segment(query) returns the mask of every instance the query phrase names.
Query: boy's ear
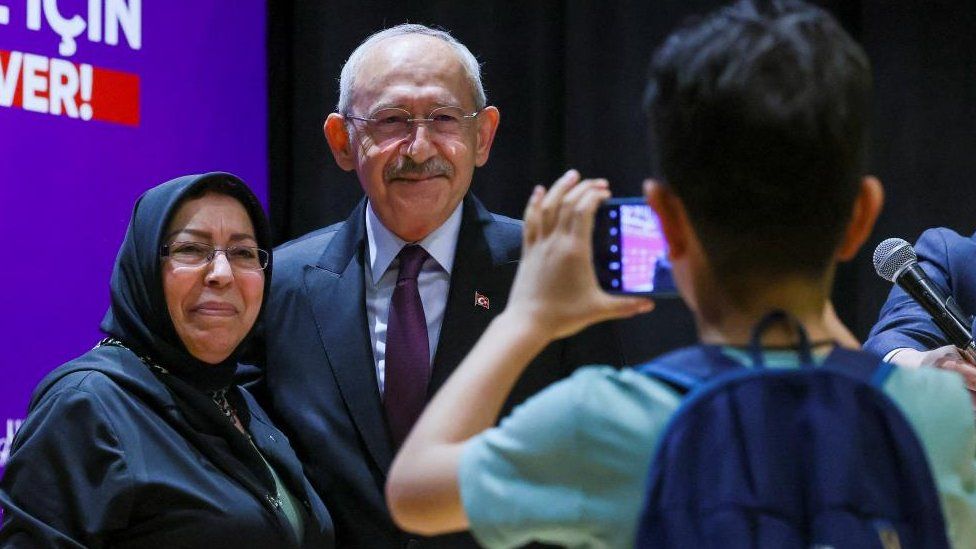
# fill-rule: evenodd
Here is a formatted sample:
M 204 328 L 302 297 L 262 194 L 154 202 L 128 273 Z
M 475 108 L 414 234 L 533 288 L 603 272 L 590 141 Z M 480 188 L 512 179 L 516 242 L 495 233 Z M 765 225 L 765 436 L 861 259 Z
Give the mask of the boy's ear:
M 644 181 L 644 193 L 646 202 L 656 213 L 660 221 L 662 231 L 668 243 L 669 259 L 680 259 L 688 250 L 691 227 L 685 208 L 679 198 L 666 186 L 655 180 L 649 179 Z
M 881 211 L 884 199 L 884 191 L 880 182 L 875 176 L 866 176 L 861 180 L 860 189 L 854 203 L 851 216 L 843 237 L 838 246 L 835 256 L 839 261 L 846 261 L 853 258 L 869 236 Z

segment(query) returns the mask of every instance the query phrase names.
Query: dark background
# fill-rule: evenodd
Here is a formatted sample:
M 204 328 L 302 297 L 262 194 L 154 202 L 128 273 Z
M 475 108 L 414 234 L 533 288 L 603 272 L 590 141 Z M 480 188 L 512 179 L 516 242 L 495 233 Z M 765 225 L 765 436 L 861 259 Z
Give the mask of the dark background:
M 325 117 L 335 109 L 339 71 L 348 54 L 375 30 L 407 22 L 443 27 L 468 46 L 483 64 L 483 78 L 489 102 L 501 109 L 501 123 L 488 164 L 476 172 L 472 189 L 491 210 L 518 218 L 533 184 L 549 184 L 570 166 L 588 177 L 608 177 L 616 196 L 639 195 L 641 181 L 651 173 L 640 101 L 651 53 L 675 25 L 692 15 L 704 13 L 726 2 L 700 0 L 618 1 L 580 0 L 485 1 L 273 0 L 269 3 L 271 215 L 277 243 L 345 218 L 362 194 L 354 174 L 343 172 L 334 163 L 321 130 Z M 967 235 L 974 232 L 976 149 L 976 1 L 833 0 L 821 2 L 864 47 L 873 65 L 875 88 L 872 170 L 886 187 L 886 206 L 872 237 L 854 261 L 840 267 L 833 299 L 841 317 L 861 339 L 867 334 L 890 287 L 874 274 L 870 256 L 877 242 L 891 236 L 914 241 L 925 228 L 942 224 Z M 632 362 L 694 340 L 694 324 L 681 302 L 660 300 L 654 313 L 628 322 L 625 338 Z

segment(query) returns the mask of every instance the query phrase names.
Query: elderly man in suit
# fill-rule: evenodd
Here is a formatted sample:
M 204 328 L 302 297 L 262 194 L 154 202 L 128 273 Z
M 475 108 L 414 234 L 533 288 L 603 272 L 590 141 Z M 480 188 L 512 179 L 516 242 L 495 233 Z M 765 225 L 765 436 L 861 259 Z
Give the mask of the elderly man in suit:
M 356 174 L 366 196 L 346 221 L 315 231 L 275 250 L 275 272 L 260 351 L 266 369 L 260 392 L 296 449 L 313 484 L 334 516 L 339 547 L 454 547 L 475 545 L 468 534 L 426 539 L 408 536 L 396 527 L 388 514 L 382 491 L 392 458 L 425 404 L 463 358 L 506 301 L 520 255 L 521 222 L 488 212 L 469 191 L 474 169 L 487 161 L 500 116 L 497 108 L 487 105 L 477 62 L 469 50 L 445 32 L 418 25 L 401 25 L 372 35 L 352 53 L 341 73 L 339 107 L 325 122 L 324 133 L 339 167 Z M 552 344 L 519 379 L 506 410 L 587 362 L 622 363 L 613 328 L 604 324 L 585 334 Z M 478 395 L 471 395 L 469 406 L 479 406 Z

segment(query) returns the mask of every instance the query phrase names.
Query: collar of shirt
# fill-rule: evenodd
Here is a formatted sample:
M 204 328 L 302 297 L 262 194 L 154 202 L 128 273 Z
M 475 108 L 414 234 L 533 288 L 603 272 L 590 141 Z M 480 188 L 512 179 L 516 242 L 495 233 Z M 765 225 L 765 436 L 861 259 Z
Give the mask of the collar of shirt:
M 396 257 L 402 247 L 410 243 L 401 239 L 384 226 L 376 215 L 369 202 L 367 202 L 366 213 L 366 226 L 369 268 L 374 282 L 379 280 Z M 459 203 L 447 220 L 430 234 L 416 244 L 422 246 L 444 271 L 451 274 L 461 222 L 462 207 L 463 203 Z

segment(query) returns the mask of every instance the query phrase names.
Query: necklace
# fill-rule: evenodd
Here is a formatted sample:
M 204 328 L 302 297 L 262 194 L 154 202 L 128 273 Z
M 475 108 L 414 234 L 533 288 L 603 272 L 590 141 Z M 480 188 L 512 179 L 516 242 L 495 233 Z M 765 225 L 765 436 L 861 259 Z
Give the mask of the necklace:
M 217 406 L 220 411 L 228 418 L 234 418 L 236 415 L 236 410 L 230 402 L 226 395 L 227 391 L 226 388 L 208 393 L 211 398 Z

